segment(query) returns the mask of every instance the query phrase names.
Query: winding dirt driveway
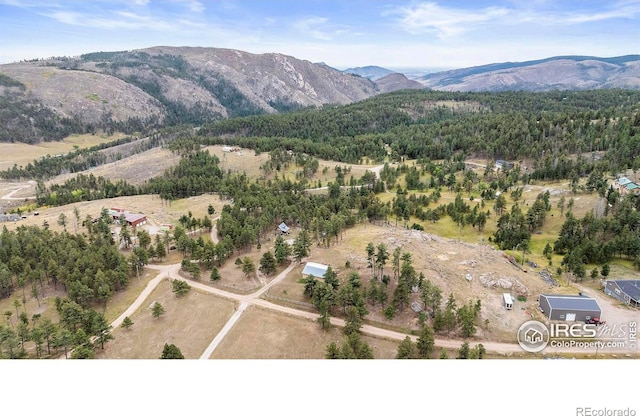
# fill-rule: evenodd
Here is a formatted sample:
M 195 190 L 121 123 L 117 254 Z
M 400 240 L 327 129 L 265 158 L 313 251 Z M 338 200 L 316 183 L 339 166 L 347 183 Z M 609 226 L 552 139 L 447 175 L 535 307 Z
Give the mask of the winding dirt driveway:
M 182 277 L 179 273 L 180 263 L 169 265 L 150 265 L 146 267 L 160 272 L 155 278 L 150 281 L 135 301 L 115 320 L 110 324 L 115 328 L 120 326 L 125 317 L 133 314 L 144 302 L 161 281 L 165 279 L 178 279 L 187 282 L 192 288 L 239 302 L 237 310 L 203 353 L 200 359 L 207 359 L 240 317 L 245 309 L 251 305 L 281 312 L 290 315 L 314 321 L 318 318 L 318 314 L 269 302 L 261 297 L 269 288 L 286 277 L 297 264 L 293 263 L 260 289 L 252 294 L 244 295 L 229 292 L 209 286 L 203 283 Z M 471 347 L 481 343 L 488 352 L 502 354 L 523 353 L 521 347 L 516 342 L 514 333 L 514 343 L 486 342 L 470 342 Z M 370 325 L 362 325 L 361 333 L 377 337 L 400 341 L 406 338 L 407 334 L 377 327 Z M 593 350 L 587 350 L 580 348 L 553 348 L 549 346 L 544 350 L 544 354 L 594 354 Z M 435 346 L 439 348 L 458 349 L 464 341 L 458 340 L 435 338 Z M 342 318 L 330 317 L 331 324 L 338 327 L 342 327 L 346 324 Z M 628 350 L 610 351 L 625 354 L 636 354 L 636 351 Z M 417 336 L 410 336 L 411 340 L 416 341 Z

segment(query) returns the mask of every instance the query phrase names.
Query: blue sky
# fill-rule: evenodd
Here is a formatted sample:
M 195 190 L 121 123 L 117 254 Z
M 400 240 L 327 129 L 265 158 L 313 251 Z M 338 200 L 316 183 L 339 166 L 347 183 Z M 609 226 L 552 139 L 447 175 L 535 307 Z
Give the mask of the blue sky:
M 409 68 L 454 68 L 509 61 L 525 61 L 559 55 L 592 55 L 606 57 L 640 53 L 640 0 L 526 0 L 485 1 L 481 0 L 436 1 L 348 0 L 112 0 L 108 1 L 94 0 L 0 0 L 0 63 L 55 56 L 77 55 L 88 52 L 129 50 L 161 45 L 232 48 L 254 53 L 278 52 L 314 62 L 324 62 L 336 68 L 377 65 L 392 69 Z

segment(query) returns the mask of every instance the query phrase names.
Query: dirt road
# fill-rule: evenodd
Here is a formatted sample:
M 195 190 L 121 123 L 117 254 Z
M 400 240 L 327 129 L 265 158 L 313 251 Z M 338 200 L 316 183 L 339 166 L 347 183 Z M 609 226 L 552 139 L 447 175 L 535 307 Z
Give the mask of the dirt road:
M 37 197 L 33 196 L 14 197 L 14 195 L 21 191 L 26 189 L 30 189 L 34 187 L 36 183 L 35 181 L 30 181 L 29 180 L 28 185 L 22 185 L 11 191 L 5 195 L 0 197 L 0 199 L 6 200 L 19 201 L 23 201 L 29 199 L 34 199 Z
M 272 286 L 284 278 L 297 264 L 293 263 L 267 284 L 253 294 L 243 295 L 229 292 L 209 286 L 203 283 L 185 278 L 179 275 L 180 264 L 164 265 L 150 265 L 149 268 L 160 272 L 155 278 L 150 281 L 138 297 L 123 314 L 110 324 L 115 328 L 120 325 L 126 316 L 132 315 L 143 303 L 161 281 L 168 278 L 186 281 L 192 288 L 239 302 L 237 310 L 203 353 L 200 359 L 208 359 L 212 353 L 241 316 L 244 310 L 250 306 L 254 306 L 269 309 L 315 322 L 319 315 L 314 313 L 296 309 L 272 303 L 259 297 Z M 514 343 L 481 342 L 488 352 L 507 355 L 512 354 L 522 354 L 522 350 L 516 342 L 514 333 Z M 405 338 L 407 334 L 377 327 L 370 325 L 362 325 L 361 333 L 382 338 L 400 341 Z M 593 354 L 594 350 L 587 350 L 580 348 L 554 348 L 549 346 L 544 350 L 544 354 Z M 459 349 L 463 341 L 458 340 L 435 338 L 435 346 L 439 348 Z M 331 324 L 338 327 L 342 327 L 346 324 L 341 318 L 331 317 Z M 626 350 L 618 350 L 614 352 L 625 354 L 636 354 L 636 351 Z M 471 348 L 480 342 L 470 342 Z M 410 336 L 411 340 L 416 341 L 417 336 Z
M 211 228 L 210 237 L 213 243 L 216 244 L 220 241 L 219 240 L 217 234 L 217 229 L 216 224 L 220 216 L 219 216 L 211 220 L 212 221 L 213 227 Z

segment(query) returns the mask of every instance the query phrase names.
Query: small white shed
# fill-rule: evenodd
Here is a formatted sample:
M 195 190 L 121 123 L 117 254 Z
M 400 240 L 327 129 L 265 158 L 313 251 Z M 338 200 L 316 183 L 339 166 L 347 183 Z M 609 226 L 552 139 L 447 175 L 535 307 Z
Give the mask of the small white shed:
M 506 310 L 511 310 L 513 307 L 513 300 L 512 296 L 508 293 L 503 293 L 503 303 Z

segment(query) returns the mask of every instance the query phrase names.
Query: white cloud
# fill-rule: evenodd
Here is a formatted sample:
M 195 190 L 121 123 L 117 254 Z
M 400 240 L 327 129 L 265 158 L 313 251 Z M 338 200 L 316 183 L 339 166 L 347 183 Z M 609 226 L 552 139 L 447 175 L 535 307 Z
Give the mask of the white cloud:
M 386 14 L 399 15 L 398 22 L 402 29 L 412 34 L 421 34 L 432 33 L 442 39 L 450 38 L 468 32 L 476 30 L 481 26 L 494 25 L 512 27 L 516 25 L 525 23 L 546 26 L 562 26 L 605 21 L 615 19 L 626 19 L 633 18 L 640 14 L 640 0 L 625 0 L 617 2 L 603 2 L 598 10 L 580 9 L 579 3 L 575 10 L 560 9 L 552 7 L 558 4 L 544 0 L 532 0 L 524 5 L 520 2 L 514 2 L 515 7 L 489 7 L 480 9 L 464 8 L 457 8 L 442 6 L 435 2 L 426 2 L 398 8 Z
M 463 33 L 471 29 L 475 25 L 484 23 L 501 18 L 509 14 L 509 9 L 503 8 L 492 7 L 479 10 L 457 9 L 439 6 L 437 3 L 429 2 L 410 7 L 402 7 L 395 12 L 401 16 L 400 21 L 403 29 L 413 34 L 433 33 L 442 38 L 446 38 Z
M 45 9 L 38 12 L 43 16 L 49 17 L 63 24 L 81 27 L 90 27 L 109 30 L 120 29 L 156 31 L 161 32 L 177 32 L 187 30 L 202 29 L 206 26 L 198 15 L 205 8 L 197 1 L 172 0 L 187 6 L 188 12 L 175 14 L 158 13 L 148 9 L 115 7 L 110 9 L 104 9 L 99 12 L 90 9 L 86 11 L 82 10 L 60 9 Z M 135 5 L 142 6 L 151 2 L 148 0 L 135 0 Z
M 316 17 L 309 18 L 303 19 L 294 23 L 294 28 L 300 32 L 304 34 L 309 35 L 317 39 L 324 40 L 331 40 L 332 38 L 330 33 L 322 30 L 321 27 L 325 25 L 328 21 L 328 18 Z
M 184 4 L 189 11 L 195 13 L 201 13 L 205 11 L 205 7 L 200 1 L 194 0 L 172 0 L 176 3 Z
M 296 21 L 293 26 L 297 31 L 304 35 L 306 35 L 319 40 L 328 41 L 334 40 L 338 36 L 343 35 L 350 32 L 350 27 L 343 25 L 332 24 L 328 18 L 320 17 L 315 16 Z
M 101 16 L 65 11 L 56 11 L 44 15 L 56 20 L 61 23 L 72 26 L 87 27 L 99 29 L 114 30 L 120 29 L 131 30 L 144 30 L 162 32 L 184 32 L 190 30 L 201 30 L 207 27 L 203 23 L 182 18 L 180 19 L 165 19 L 150 15 L 136 13 L 128 11 L 117 11 L 111 14 Z

